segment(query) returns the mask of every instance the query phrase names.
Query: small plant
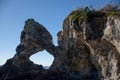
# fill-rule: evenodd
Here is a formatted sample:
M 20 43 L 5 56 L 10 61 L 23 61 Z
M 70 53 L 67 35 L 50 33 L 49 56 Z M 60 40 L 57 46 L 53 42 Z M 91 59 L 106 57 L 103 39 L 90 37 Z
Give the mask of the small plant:
M 90 11 L 88 7 L 82 9 L 78 9 L 76 10 L 71 12 L 69 16 L 73 22 L 75 22 L 82 21 L 80 22 L 84 21 L 88 21 L 90 16 L 91 11 Z
M 115 12 L 113 11 L 109 11 L 111 12 L 107 12 L 106 15 L 109 16 L 115 16 Z
M 68 17 L 72 20 L 73 23 L 83 22 L 87 22 L 91 21 L 94 17 L 103 17 L 107 16 L 105 17 L 110 16 L 120 16 L 120 10 L 115 6 L 110 5 L 106 5 L 105 7 L 99 10 L 93 10 L 95 9 L 91 10 L 87 7 L 83 8 L 78 8 L 78 9 L 71 12 Z
M 114 4 L 115 5 L 109 4 L 107 4 L 103 9 L 105 14 L 107 15 L 105 16 L 120 16 L 120 11 L 119 6 Z
M 106 16 L 120 16 L 120 11 L 108 11 L 107 13 L 106 11 Z

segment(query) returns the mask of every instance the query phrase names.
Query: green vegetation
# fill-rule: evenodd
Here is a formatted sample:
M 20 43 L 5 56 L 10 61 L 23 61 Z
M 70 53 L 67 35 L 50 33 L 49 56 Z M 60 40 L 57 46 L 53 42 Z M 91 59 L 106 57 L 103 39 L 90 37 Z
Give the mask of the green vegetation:
M 69 16 L 73 22 L 75 22 L 82 21 L 80 22 L 84 21 L 88 21 L 90 18 L 90 16 L 91 12 L 88 7 L 85 8 L 80 10 L 72 11 Z
M 115 8 L 110 5 L 108 6 L 108 5 L 103 8 L 98 10 L 91 10 L 87 7 L 83 8 L 80 8 L 71 12 L 68 17 L 69 18 L 73 21 L 72 22 L 76 23 L 81 22 L 87 22 L 91 21 L 94 17 L 101 17 L 114 16 L 120 16 L 120 10 Z
M 74 22 L 80 21 L 84 21 L 88 19 L 87 13 L 85 11 L 81 12 L 83 11 L 73 11 L 70 15 L 71 20 Z
M 106 11 L 106 16 L 120 16 L 120 11 L 108 11 L 107 13 Z
M 107 16 L 120 16 L 120 10 L 119 5 L 115 5 L 114 3 L 114 5 L 110 4 L 107 4 L 106 6 L 102 8 L 102 10 L 106 15 Z

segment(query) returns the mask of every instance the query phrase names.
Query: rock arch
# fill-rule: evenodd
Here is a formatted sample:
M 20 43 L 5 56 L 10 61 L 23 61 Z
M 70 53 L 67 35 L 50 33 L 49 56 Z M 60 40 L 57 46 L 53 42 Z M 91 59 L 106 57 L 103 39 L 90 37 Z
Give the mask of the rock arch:
M 52 65 L 54 58 L 53 56 L 49 54 L 45 49 L 44 51 L 42 51 L 38 52 L 30 57 L 30 60 L 34 62 L 36 64 L 43 65 L 43 67 L 50 67 Z

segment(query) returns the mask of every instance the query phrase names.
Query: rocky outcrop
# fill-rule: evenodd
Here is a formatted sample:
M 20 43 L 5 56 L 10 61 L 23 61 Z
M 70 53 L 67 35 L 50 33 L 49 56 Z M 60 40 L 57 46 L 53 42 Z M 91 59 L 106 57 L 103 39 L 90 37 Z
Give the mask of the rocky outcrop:
M 21 34 L 21 43 L 17 46 L 16 51 L 16 52 L 15 56 L 11 59 L 8 60 L 5 65 L 3 65 L 0 69 L 0 75 L 1 73 L 0 78 L 1 76 L 0 80 L 15 80 L 13 79 L 21 76 L 23 76 L 21 77 L 28 75 L 28 74 L 33 76 L 39 73 L 39 72 L 43 72 L 44 70 L 42 66 L 43 65 L 38 65 L 33 63 L 33 62 L 29 60 L 30 56 L 38 52 L 39 51 L 41 51 L 45 49 L 53 55 L 56 55 L 50 51 L 54 50 L 51 48 L 55 46 L 53 45 L 52 41 L 52 37 L 48 31 L 40 24 L 36 22 L 32 19 L 28 19 L 25 23 L 24 29 L 23 30 Z M 17 78 L 16 80 L 18 80 Z
M 58 32 L 57 36 L 58 38 L 58 46 L 55 46 L 53 43 L 51 34 L 45 29 L 45 27 L 32 19 L 28 19 L 25 23 L 24 29 L 23 30 L 21 34 L 21 41 L 19 45 L 17 47 L 15 56 L 7 61 L 4 65 L 0 67 L 0 80 L 119 80 L 120 78 L 120 26 L 120 17 L 118 16 L 106 16 L 105 13 L 97 12 L 91 12 L 88 10 L 86 10 L 87 14 L 84 11 L 84 16 L 82 12 L 77 12 L 77 16 L 72 13 L 64 20 L 63 25 L 63 30 Z M 49 52 L 54 58 L 54 60 L 52 64 L 48 70 L 45 69 L 40 65 L 35 64 L 29 59 L 31 55 L 43 50 L 45 50 Z M 85 18 L 81 17 L 81 13 Z M 75 19 L 72 18 L 74 17 Z

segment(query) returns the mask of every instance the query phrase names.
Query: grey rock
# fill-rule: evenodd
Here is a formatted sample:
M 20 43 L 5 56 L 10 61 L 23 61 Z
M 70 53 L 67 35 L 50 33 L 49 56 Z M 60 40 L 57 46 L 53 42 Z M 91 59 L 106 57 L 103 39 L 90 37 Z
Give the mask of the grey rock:
M 51 35 L 45 27 L 32 19 L 28 19 L 25 23 L 24 29 L 21 33 L 21 38 L 20 43 L 17 47 L 15 56 L 7 61 L 3 66 L 0 66 L 0 80 L 119 80 L 120 78 L 120 17 L 118 16 L 108 17 L 103 14 L 99 13 L 101 14 L 95 14 L 90 21 L 83 21 L 73 22 L 70 17 L 70 15 L 64 20 L 63 25 L 63 30 L 58 32 L 57 36 L 58 38 L 58 47 L 53 44 L 52 36 Z M 38 65 L 33 63 L 29 58 L 34 54 L 35 54 L 40 51 L 42 51 L 45 50 L 49 52 L 54 58 L 54 60 L 52 64 L 48 70 L 44 69 L 42 65 Z

